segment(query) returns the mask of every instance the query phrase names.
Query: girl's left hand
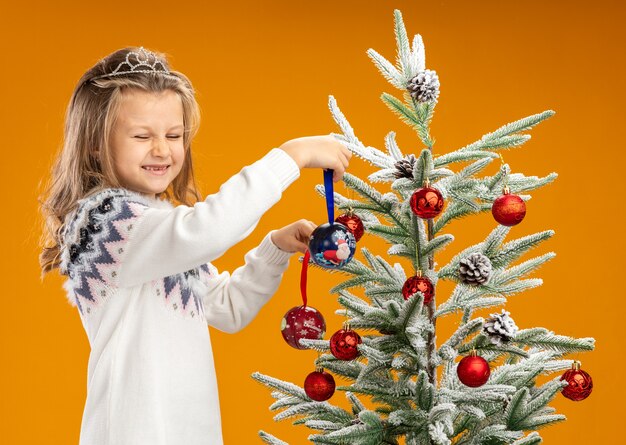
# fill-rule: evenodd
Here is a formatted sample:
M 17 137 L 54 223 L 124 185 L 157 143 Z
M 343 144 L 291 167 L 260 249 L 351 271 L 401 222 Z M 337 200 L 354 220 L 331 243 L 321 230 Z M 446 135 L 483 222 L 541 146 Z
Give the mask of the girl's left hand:
M 304 253 L 308 247 L 308 242 L 312 233 L 317 227 L 317 225 L 310 221 L 305 219 L 300 220 L 295 222 L 275 231 L 271 235 L 271 241 L 280 249 L 284 251 L 294 253 L 297 251 Z

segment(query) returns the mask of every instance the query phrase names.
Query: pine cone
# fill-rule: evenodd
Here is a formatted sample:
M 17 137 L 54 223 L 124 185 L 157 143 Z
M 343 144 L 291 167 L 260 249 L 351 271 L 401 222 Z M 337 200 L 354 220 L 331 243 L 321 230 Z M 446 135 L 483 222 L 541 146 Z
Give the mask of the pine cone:
M 410 154 L 406 158 L 399 161 L 395 163 L 396 170 L 393 174 L 396 179 L 403 178 L 413 179 L 413 171 L 416 161 L 415 155 Z
M 422 71 L 409 81 L 407 88 L 414 99 L 420 102 L 425 102 L 435 100 L 438 98 L 440 85 L 438 77 L 435 71 L 429 69 Z
M 493 344 L 498 345 L 510 341 L 518 330 L 514 320 L 510 317 L 510 313 L 502 309 L 502 314 L 490 314 L 491 317 L 486 320 L 484 324 L 483 330 Z
M 459 273 L 462 283 L 473 285 L 478 285 L 486 283 L 490 278 L 492 267 L 491 263 L 488 257 L 480 253 L 473 253 L 466 258 L 459 260 Z

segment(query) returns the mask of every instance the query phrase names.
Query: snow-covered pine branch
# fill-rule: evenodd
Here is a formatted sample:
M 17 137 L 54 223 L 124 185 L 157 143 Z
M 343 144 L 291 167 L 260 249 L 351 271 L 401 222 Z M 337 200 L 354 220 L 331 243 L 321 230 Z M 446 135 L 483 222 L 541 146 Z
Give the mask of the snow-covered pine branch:
M 273 436 L 272 435 L 261 430 L 260 432 L 259 430 L 259 436 L 264 442 L 265 443 L 269 445 L 289 445 L 288 443 L 281 440 Z

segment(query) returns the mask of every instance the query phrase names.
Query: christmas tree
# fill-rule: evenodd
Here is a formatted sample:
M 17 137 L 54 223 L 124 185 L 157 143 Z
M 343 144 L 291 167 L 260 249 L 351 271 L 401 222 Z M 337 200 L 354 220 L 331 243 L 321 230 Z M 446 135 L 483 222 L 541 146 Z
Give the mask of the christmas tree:
M 401 437 L 406 444 L 501 444 L 532 445 L 543 441 L 535 429 L 566 419 L 547 404 L 560 392 L 572 400 L 583 400 L 592 390 L 591 378 L 576 361 L 565 359 L 565 354 L 593 350 L 595 339 L 560 336 L 544 328 L 518 329 L 509 311 L 494 312 L 487 318 L 474 316 L 477 310 L 504 305 L 510 296 L 541 285 L 543 280 L 526 276 L 554 257 L 553 251 L 515 264 L 523 255 L 554 235 L 552 229 L 506 241 L 513 227 L 523 220 L 528 193 L 555 180 L 555 172 L 542 178 L 513 173 L 502 157 L 501 151 L 522 145 L 531 138 L 525 132 L 555 113 L 547 111 L 512 122 L 453 152 L 435 154 L 429 128 L 439 96 L 439 81 L 436 72 L 426 69 L 422 37 L 416 34 L 410 46 L 400 11 L 394 11 L 397 52 L 396 66 L 371 48 L 367 53 L 386 79 L 403 93 L 403 100 L 383 92 L 382 101 L 416 132 L 424 147 L 418 155 L 403 155 L 391 131 L 385 138 L 386 152 L 361 143 L 331 95 L 329 102 L 331 113 L 343 134 L 335 134 L 353 153 L 378 169 L 365 181 L 346 172 L 342 181 L 359 199 L 353 199 L 334 192 L 335 203 L 354 223 L 361 221 L 367 233 L 381 237 L 391 245 L 386 254 L 406 258 L 414 269 L 407 273 L 400 263 L 392 264 L 361 246 L 359 250 L 365 262 L 355 258 L 338 270 L 349 277 L 329 291 L 338 294 L 339 313 L 350 322 L 330 340 L 302 338 L 299 346 L 321 352 L 315 364 L 351 383 L 336 389 L 344 391 L 352 410 L 346 410 L 326 401 L 334 389 L 333 381 L 323 397 L 311 397 L 311 390 L 256 372 L 252 377 L 272 389 L 276 402 L 269 408 L 280 411 L 274 420 L 296 418 L 295 422 L 317 431 L 308 440 L 321 444 L 398 444 Z M 442 233 L 451 221 L 491 210 L 495 226 L 484 241 L 466 248 L 441 267 L 435 262 L 436 254 L 455 240 L 451 234 Z M 436 321 L 456 313 L 463 315 L 454 334 L 439 344 L 436 340 Z M 449 280 L 455 284 L 450 296 L 437 295 L 437 280 Z M 276 445 L 286 443 L 261 430 L 263 442 Z M 494 161 L 502 164 L 493 176 L 484 175 L 484 169 Z M 383 194 L 369 183 L 390 183 L 391 191 Z M 320 184 L 316 190 L 324 196 L 326 190 Z M 451 166 L 461 163 L 465 166 L 454 171 Z M 318 369 L 318 376 L 330 374 Z

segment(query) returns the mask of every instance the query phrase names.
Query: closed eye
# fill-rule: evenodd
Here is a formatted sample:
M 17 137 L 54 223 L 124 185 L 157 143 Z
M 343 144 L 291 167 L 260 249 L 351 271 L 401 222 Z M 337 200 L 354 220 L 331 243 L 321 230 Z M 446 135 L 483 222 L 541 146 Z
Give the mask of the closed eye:
M 171 139 L 178 139 L 182 136 L 178 135 L 168 135 L 167 137 Z M 144 140 L 150 138 L 147 136 L 134 136 L 135 138 Z

